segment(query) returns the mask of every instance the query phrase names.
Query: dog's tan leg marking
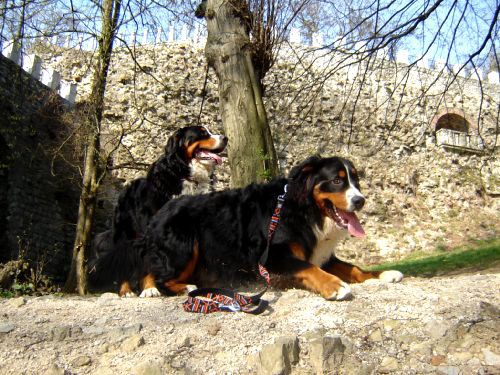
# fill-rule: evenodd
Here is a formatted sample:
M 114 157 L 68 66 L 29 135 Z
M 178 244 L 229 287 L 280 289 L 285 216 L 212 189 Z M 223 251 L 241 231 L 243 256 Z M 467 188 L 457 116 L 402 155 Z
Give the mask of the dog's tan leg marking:
M 156 287 L 155 279 L 153 275 L 153 274 L 150 273 L 145 276 L 141 281 L 141 286 L 143 290 L 142 291 L 140 295 L 141 298 L 157 297 L 161 296 L 161 294 Z
M 129 297 L 134 297 L 136 296 L 134 292 L 132 290 L 129 281 L 123 281 L 120 287 L 119 296 L 122 297 L 128 298 Z
M 187 283 L 193 274 L 195 270 L 198 263 L 199 255 L 198 241 L 195 241 L 193 248 L 193 254 L 191 259 L 188 263 L 185 268 L 180 274 L 177 278 L 166 281 L 164 285 L 167 289 L 176 294 L 183 294 L 192 290 L 193 290 L 197 287 Z
M 350 283 L 360 283 L 370 279 L 379 279 L 386 282 L 399 282 L 403 278 L 403 274 L 398 271 L 364 271 L 358 267 L 343 261 L 338 260 L 323 268 L 328 272 L 332 274 L 337 276 L 344 281 Z
M 372 272 L 366 272 L 362 270 L 358 267 L 351 264 L 339 261 L 329 265 L 325 269 L 326 271 L 338 277 L 344 281 L 350 283 L 359 283 L 369 279 L 375 278 L 379 277 L 380 272 L 376 271 Z
M 301 283 L 307 288 L 318 293 L 326 299 L 331 300 L 342 300 L 351 296 L 350 286 L 337 277 L 329 273 L 314 265 L 310 265 L 310 266 L 294 273 L 295 279 Z

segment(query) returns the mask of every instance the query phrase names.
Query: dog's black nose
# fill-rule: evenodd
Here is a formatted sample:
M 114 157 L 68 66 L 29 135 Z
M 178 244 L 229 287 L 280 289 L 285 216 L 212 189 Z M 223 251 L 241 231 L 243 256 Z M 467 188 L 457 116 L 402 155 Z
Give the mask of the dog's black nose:
M 224 144 L 227 144 L 228 142 L 228 137 L 224 136 L 223 135 L 223 140 Z
M 356 196 L 352 198 L 352 203 L 354 206 L 356 210 L 359 210 L 363 207 L 365 202 L 365 198 L 361 196 Z

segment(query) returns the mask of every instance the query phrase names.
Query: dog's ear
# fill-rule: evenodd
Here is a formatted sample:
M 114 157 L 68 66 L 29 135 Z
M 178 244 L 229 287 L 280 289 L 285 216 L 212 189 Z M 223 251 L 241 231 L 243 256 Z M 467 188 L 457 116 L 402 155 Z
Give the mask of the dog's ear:
M 170 155 L 177 154 L 181 149 L 182 151 L 183 143 L 183 129 L 180 129 L 170 136 L 164 150 L 166 155 Z
M 291 195 L 298 201 L 303 201 L 308 199 L 316 180 L 315 176 L 315 172 L 317 172 L 320 167 L 322 158 L 318 155 L 315 155 L 308 158 L 295 167 L 293 167 L 289 174 Z
M 321 157 L 318 155 L 314 155 L 302 161 L 299 165 L 293 167 L 290 172 L 288 178 L 292 180 L 299 180 L 306 176 L 310 175 L 317 170 L 320 163 Z
M 178 142 L 176 139 L 176 134 L 175 134 L 170 137 L 169 138 L 164 150 L 165 154 L 168 155 L 172 154 L 176 152 L 178 148 Z

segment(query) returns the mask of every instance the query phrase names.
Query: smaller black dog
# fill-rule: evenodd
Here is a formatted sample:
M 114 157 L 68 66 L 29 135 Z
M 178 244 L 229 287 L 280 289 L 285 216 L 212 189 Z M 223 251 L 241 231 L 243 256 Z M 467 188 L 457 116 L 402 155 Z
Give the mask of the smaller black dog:
M 129 248 L 128 242 L 136 239 L 144 233 L 151 217 L 166 203 L 175 196 L 186 194 L 192 195 L 196 194 L 207 193 L 213 190 L 212 183 L 215 166 L 221 164 L 222 160 L 218 154 L 225 149 L 228 139 L 224 136 L 211 134 L 207 128 L 200 126 L 189 126 L 177 130 L 169 139 L 162 156 L 151 165 L 146 177 L 135 179 L 120 194 L 114 213 L 112 229 L 97 235 L 94 242 L 94 246 L 97 257 L 89 266 L 89 282 L 98 287 L 113 281 L 108 269 L 119 269 L 120 296 L 134 296 L 129 280 L 136 271 Z

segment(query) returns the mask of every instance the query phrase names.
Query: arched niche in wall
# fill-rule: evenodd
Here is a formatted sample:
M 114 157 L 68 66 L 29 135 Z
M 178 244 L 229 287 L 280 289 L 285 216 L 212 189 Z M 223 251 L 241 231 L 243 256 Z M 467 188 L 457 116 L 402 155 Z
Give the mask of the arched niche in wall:
M 443 128 L 466 133 L 470 133 L 470 131 L 475 128 L 475 124 L 469 121 L 468 116 L 462 110 L 453 108 L 451 109 L 446 109 L 439 112 L 433 117 L 431 125 L 432 125 L 435 132 Z
M 479 136 L 477 130 L 477 124 L 469 120 L 467 115 L 461 109 L 446 109 L 439 112 L 433 117 L 431 124 L 435 132 L 437 145 L 452 149 L 471 151 L 482 151 L 484 147 L 482 140 Z

